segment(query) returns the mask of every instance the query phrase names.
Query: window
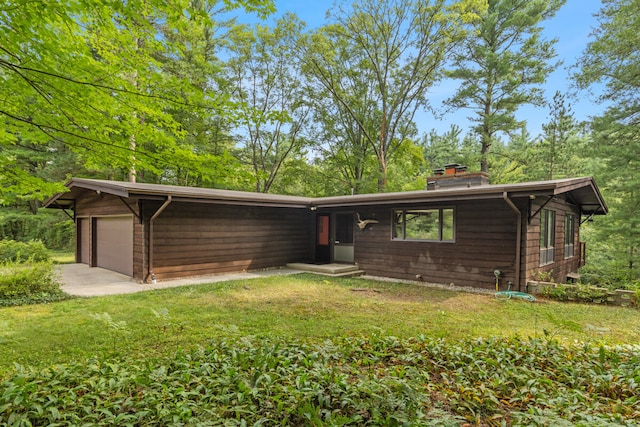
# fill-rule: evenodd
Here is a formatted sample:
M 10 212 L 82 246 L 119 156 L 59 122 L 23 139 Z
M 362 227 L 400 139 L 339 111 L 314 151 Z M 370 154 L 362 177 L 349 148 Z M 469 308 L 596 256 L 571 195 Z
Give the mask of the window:
M 574 250 L 575 228 L 575 216 L 571 214 L 567 214 L 565 217 L 564 244 L 564 259 L 570 258 L 574 256 Z
M 335 229 L 335 239 L 336 243 L 348 244 L 352 244 L 354 242 L 353 233 L 354 229 L 353 214 L 336 214 Z
M 396 210 L 393 214 L 393 232 L 392 239 L 398 240 L 448 241 L 453 242 L 455 237 L 454 228 L 454 210 L 451 208 L 441 208 L 437 209 Z
M 555 228 L 555 211 L 543 209 L 541 213 L 540 240 L 540 265 L 546 265 L 554 262 L 554 250 Z

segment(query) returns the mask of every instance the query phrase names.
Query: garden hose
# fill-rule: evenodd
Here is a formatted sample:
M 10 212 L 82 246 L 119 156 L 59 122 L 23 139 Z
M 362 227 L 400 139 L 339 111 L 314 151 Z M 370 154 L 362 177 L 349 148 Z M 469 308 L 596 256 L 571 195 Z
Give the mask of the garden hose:
M 499 291 L 495 293 L 495 298 L 505 300 L 512 298 L 517 298 L 525 300 L 532 302 L 536 302 L 536 298 L 532 295 L 524 292 L 510 291 L 511 284 L 509 284 L 507 291 Z

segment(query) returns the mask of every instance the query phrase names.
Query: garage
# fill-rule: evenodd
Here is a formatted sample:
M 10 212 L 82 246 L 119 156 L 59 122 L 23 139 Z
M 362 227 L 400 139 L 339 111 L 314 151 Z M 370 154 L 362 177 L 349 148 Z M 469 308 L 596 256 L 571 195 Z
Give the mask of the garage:
M 130 214 L 126 216 L 102 217 L 95 218 L 95 232 L 94 236 L 95 248 L 95 265 L 99 267 L 122 273 L 129 276 L 133 276 L 133 218 Z

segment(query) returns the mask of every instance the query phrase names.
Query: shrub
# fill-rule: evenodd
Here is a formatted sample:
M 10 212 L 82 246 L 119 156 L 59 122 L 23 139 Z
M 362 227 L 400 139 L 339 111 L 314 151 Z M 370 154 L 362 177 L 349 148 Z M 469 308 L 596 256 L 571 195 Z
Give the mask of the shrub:
M 568 301 L 568 295 L 565 287 L 561 285 L 549 287 L 544 287 L 541 293 L 544 297 L 554 299 L 561 301 Z
M 48 261 L 44 262 L 38 262 L 30 261 L 25 263 L 5 262 L 0 266 L 0 306 L 9 306 L 58 301 L 70 298 L 70 296 L 62 291 L 52 263 Z
M 533 280 L 541 282 L 554 283 L 555 281 L 553 277 L 553 270 L 549 270 L 551 271 L 532 271 L 532 278 Z
M 41 209 L 37 215 L 12 209 L 2 209 L 0 212 L 0 238 L 7 240 L 12 240 L 25 242 L 33 240 L 41 240 L 48 249 L 63 250 L 72 249 L 74 240 L 74 222 L 61 212 L 53 211 L 49 209 Z
M 41 262 L 50 260 L 46 247 L 41 241 L 19 242 L 11 240 L 0 241 L 0 262 L 17 262 L 17 263 L 30 261 L 33 262 Z
M 638 308 L 640 308 L 640 288 L 637 288 L 634 293 L 631 299 L 634 306 Z
M 586 285 L 578 284 L 574 287 L 576 300 L 583 302 L 599 302 L 606 298 L 608 294 L 607 289 Z

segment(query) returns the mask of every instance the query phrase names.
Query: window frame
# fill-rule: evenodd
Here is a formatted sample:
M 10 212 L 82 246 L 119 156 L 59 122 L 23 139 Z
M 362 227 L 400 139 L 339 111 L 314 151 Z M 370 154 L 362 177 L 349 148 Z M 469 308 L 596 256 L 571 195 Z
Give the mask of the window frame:
M 540 214 L 540 243 L 539 241 L 540 249 L 540 266 L 549 265 L 554 263 L 555 257 L 556 219 L 556 211 L 549 209 L 543 209 Z
M 456 239 L 456 209 L 452 206 L 443 206 L 439 207 L 419 208 L 418 207 L 410 208 L 393 209 L 391 213 L 392 217 L 391 222 L 391 240 L 401 242 L 420 242 L 443 243 L 455 243 Z M 407 238 L 406 233 L 407 229 L 406 224 L 406 220 L 407 214 L 425 212 L 430 211 L 438 211 L 438 239 L 411 238 Z M 445 211 L 451 211 L 451 239 L 443 239 L 445 227 L 444 226 Z M 398 225 L 402 226 L 401 232 L 401 236 L 396 236 L 396 230 Z M 401 224 L 396 221 L 398 214 L 401 219 Z
M 571 213 L 567 213 L 565 216 L 564 243 L 564 259 L 569 259 L 575 257 L 575 215 Z

